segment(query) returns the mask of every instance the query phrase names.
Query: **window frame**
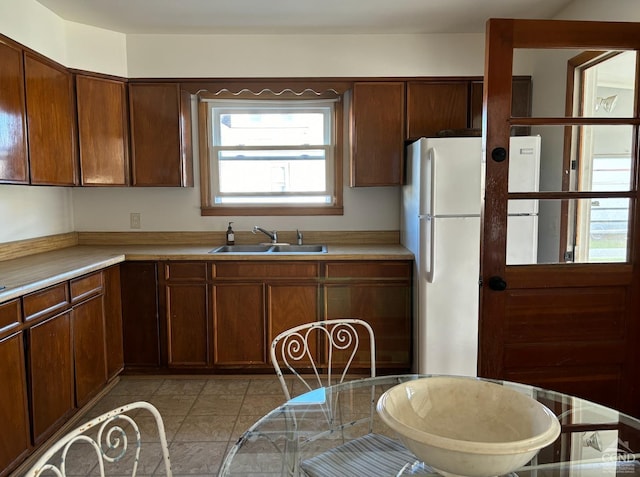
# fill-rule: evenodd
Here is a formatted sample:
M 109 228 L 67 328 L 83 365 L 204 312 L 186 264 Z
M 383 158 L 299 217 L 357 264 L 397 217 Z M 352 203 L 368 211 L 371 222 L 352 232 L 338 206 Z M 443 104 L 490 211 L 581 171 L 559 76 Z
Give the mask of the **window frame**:
M 344 129 L 345 119 L 344 98 L 343 93 L 347 90 L 344 86 L 336 88 L 329 83 L 319 85 L 313 82 L 290 85 L 275 85 L 270 82 L 261 83 L 257 81 L 248 88 L 244 84 L 232 85 L 216 88 L 215 92 L 207 91 L 198 91 L 199 147 L 199 156 L 201 195 L 201 216 L 251 216 L 255 215 L 266 216 L 343 215 L 343 163 L 345 133 Z M 214 204 L 213 200 L 211 174 L 215 172 L 211 170 L 211 133 L 212 129 L 210 109 L 211 100 L 232 98 L 250 101 L 268 99 L 320 99 L 324 97 L 339 98 L 333 105 L 333 123 L 334 153 L 332 177 L 327 178 L 328 182 L 333 182 L 333 204 L 263 204 L 240 205 L 234 204 Z

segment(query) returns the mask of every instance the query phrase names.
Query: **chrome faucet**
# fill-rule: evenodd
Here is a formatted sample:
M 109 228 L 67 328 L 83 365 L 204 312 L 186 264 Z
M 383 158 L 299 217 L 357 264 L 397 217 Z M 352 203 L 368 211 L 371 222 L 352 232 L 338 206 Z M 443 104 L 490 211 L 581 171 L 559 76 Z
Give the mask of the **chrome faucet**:
M 258 226 L 254 226 L 252 231 L 255 235 L 258 231 L 266 235 L 271 239 L 271 243 L 276 244 L 278 241 L 277 237 L 277 233 L 275 230 L 271 232 L 268 231 Z

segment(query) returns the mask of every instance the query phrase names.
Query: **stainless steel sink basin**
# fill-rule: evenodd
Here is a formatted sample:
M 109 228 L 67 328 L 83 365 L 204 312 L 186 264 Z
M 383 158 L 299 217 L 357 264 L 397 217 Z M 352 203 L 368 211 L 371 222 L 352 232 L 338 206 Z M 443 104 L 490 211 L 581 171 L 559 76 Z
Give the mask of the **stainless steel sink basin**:
M 327 253 L 327 245 L 295 245 L 274 245 L 271 250 L 272 253 Z
M 211 250 L 209 253 L 265 253 L 269 251 L 272 247 L 272 245 L 264 245 L 259 244 L 255 245 L 227 245 L 221 246 Z
M 304 245 L 282 244 L 273 245 L 269 244 L 255 244 L 253 245 L 225 245 L 213 249 L 208 253 L 236 253 L 241 254 L 256 253 L 260 254 L 277 253 L 281 254 L 296 253 L 304 253 L 308 254 L 313 253 L 327 253 L 327 245 Z

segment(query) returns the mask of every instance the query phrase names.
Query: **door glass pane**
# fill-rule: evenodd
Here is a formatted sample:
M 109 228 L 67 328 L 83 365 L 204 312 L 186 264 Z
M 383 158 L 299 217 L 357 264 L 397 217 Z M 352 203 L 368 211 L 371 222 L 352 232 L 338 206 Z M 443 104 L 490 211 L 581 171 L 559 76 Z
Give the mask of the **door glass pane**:
M 628 260 L 629 218 L 631 200 L 627 198 L 608 198 L 604 199 L 542 200 L 508 200 L 507 237 L 507 265 L 518 265 L 542 263 L 583 263 L 624 262 Z
M 532 79 L 532 117 L 633 117 L 634 86 L 636 63 L 636 51 L 588 51 L 572 49 L 518 49 L 514 51 L 513 75 L 530 75 Z
M 509 172 L 509 192 L 535 192 L 539 190 L 548 192 L 571 191 L 632 191 L 632 171 L 631 164 L 633 137 L 633 127 L 629 125 L 589 125 L 587 126 L 537 126 L 530 128 L 534 136 L 511 138 Z

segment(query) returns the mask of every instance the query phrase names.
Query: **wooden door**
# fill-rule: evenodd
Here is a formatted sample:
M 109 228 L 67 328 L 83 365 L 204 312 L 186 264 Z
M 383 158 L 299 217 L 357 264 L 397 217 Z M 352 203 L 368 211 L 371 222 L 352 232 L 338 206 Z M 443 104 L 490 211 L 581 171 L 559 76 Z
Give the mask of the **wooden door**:
M 29 179 L 25 99 L 23 63 L 22 51 L 16 46 L 0 41 L 0 92 L 0 109 L 3 113 L 0 117 L 0 130 L 4 132 L 0 136 L 0 182 L 28 184 Z
M 73 76 L 61 67 L 26 53 L 24 59 L 29 152 L 31 184 L 38 185 L 74 185 L 78 184 L 76 133 L 76 120 Z
M 78 75 L 76 79 L 76 90 L 78 119 L 79 153 L 81 169 L 81 185 L 86 186 L 129 185 L 128 130 L 126 91 L 126 84 L 121 81 Z
M 481 308 L 479 328 L 479 372 L 480 376 L 524 382 L 584 397 L 639 415 L 640 403 L 638 392 L 639 284 L 638 261 L 640 257 L 638 190 L 638 82 L 634 66 L 629 114 L 604 114 L 604 109 L 593 108 L 597 113 L 565 114 L 565 98 L 578 91 L 554 90 L 558 82 L 565 89 L 567 60 L 580 51 L 592 50 L 616 52 L 640 49 L 640 24 L 521 20 L 489 20 L 487 27 L 483 129 L 486 148 L 486 175 L 481 258 Z M 601 262 L 590 256 L 578 263 L 568 255 L 558 254 L 561 217 L 568 210 L 589 207 L 606 202 L 627 204 L 625 222 L 628 232 L 622 234 L 622 257 Z M 603 136 L 609 137 L 623 131 L 628 164 L 627 185 L 615 189 L 605 184 L 598 188 L 578 177 L 573 187 L 563 187 L 562 176 L 574 176 L 573 165 L 563 168 L 563 154 L 568 153 L 583 159 L 587 146 L 593 148 L 598 128 L 608 128 Z M 509 149 L 514 127 L 531 127 L 531 133 L 541 135 L 541 169 L 539 189 L 517 189 L 508 173 L 516 151 Z M 533 74 L 534 97 L 532 118 L 516 118 L 511 113 L 512 64 L 515 56 L 525 54 L 538 61 L 546 73 Z M 535 215 L 538 227 L 537 263 L 507 263 L 507 248 L 518 245 L 507 240 L 510 228 L 517 230 L 524 215 L 512 212 L 527 202 L 539 204 Z M 556 82 L 548 81 L 554 72 L 561 74 Z M 592 143 L 583 140 L 590 133 Z M 592 158 L 607 159 L 594 154 Z

